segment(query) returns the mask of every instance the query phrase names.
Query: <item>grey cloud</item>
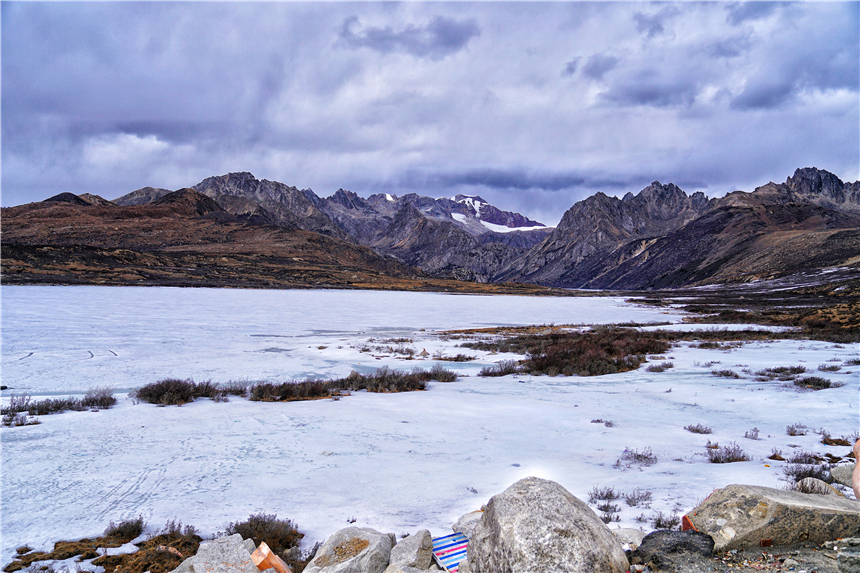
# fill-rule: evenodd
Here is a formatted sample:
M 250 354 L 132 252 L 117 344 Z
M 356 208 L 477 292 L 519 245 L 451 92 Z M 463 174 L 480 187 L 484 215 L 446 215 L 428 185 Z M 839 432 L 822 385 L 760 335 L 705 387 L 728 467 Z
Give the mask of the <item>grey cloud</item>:
M 617 66 L 620 61 L 620 59 L 613 56 L 597 54 L 590 57 L 582 68 L 582 74 L 589 78 L 597 80 L 602 80 L 605 74 Z
M 750 47 L 750 40 L 745 37 L 733 37 L 716 41 L 704 47 L 703 51 L 710 56 L 716 58 L 735 58 L 747 53 Z
M 565 76 L 570 76 L 574 75 L 578 67 L 580 59 L 579 57 L 575 57 L 567 62 L 561 74 Z
M 450 189 L 464 187 L 478 187 L 502 191 L 507 190 L 525 191 L 530 190 L 539 190 L 553 192 L 586 187 L 596 189 L 623 189 L 630 185 L 630 181 L 626 179 L 599 177 L 573 172 L 534 171 L 521 168 L 501 169 L 495 168 L 454 171 L 441 171 L 427 172 L 411 170 L 406 172 L 389 185 L 393 188 L 422 189 Z
M 603 99 L 616 104 L 627 105 L 643 105 L 657 107 L 680 106 L 688 106 L 696 99 L 699 89 L 694 81 L 689 78 L 664 78 L 656 71 L 646 71 L 614 84 L 602 95 Z
M 751 74 L 742 92 L 732 101 L 731 106 L 739 110 L 775 108 L 795 99 L 805 91 L 824 91 L 836 89 L 844 89 L 857 93 L 860 88 L 860 46 L 855 30 L 853 38 L 845 38 L 842 42 L 831 45 L 817 45 L 804 52 L 793 54 L 773 66 L 763 65 L 758 74 Z
M 638 32 L 646 34 L 649 39 L 665 33 L 664 22 L 678 14 L 679 10 L 672 6 L 666 6 L 654 14 L 647 14 L 640 12 L 634 13 L 633 17 L 636 22 Z
M 747 1 L 743 2 L 734 3 L 728 6 L 728 14 L 725 20 L 731 24 L 736 25 L 748 20 L 755 20 L 764 18 L 775 12 L 777 8 L 781 7 L 784 3 L 765 1 Z
M 460 21 L 448 17 L 436 16 L 426 26 L 417 26 L 410 24 L 398 32 L 391 27 L 374 27 L 370 26 L 362 28 L 358 17 L 353 16 L 344 20 L 339 33 L 340 39 L 347 45 L 353 48 L 369 48 L 383 53 L 398 52 L 405 52 L 417 57 L 429 57 L 433 59 L 440 59 L 462 50 L 472 38 L 480 35 L 480 29 L 475 19 L 468 19 Z

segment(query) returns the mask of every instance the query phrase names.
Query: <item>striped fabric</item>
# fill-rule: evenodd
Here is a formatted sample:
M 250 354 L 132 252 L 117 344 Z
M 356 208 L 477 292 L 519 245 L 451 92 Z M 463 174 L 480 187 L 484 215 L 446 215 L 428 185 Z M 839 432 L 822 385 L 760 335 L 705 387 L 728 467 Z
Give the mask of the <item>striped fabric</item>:
M 468 541 L 462 533 L 456 533 L 433 539 L 433 551 L 434 557 L 439 565 L 451 573 L 457 573 L 459 568 L 459 563 L 466 558 Z

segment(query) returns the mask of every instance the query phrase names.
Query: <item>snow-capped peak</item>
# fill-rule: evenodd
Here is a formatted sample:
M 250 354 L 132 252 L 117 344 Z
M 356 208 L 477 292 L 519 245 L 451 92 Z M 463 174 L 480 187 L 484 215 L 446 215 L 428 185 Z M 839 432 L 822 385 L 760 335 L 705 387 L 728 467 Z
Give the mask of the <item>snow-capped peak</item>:
M 473 196 L 457 195 L 452 199 L 456 202 L 466 205 L 470 207 L 475 211 L 477 216 L 480 218 L 481 206 L 490 204 L 482 198 L 478 196 Z

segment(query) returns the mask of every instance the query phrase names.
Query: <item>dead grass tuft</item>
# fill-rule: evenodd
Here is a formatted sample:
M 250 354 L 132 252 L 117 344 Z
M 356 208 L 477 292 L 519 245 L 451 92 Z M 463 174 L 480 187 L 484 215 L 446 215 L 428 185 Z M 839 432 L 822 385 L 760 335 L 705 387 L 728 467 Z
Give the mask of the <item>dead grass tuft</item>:
M 728 463 L 745 461 L 749 461 L 750 457 L 735 443 L 733 442 L 728 445 L 715 448 L 707 448 L 707 453 L 708 461 L 712 463 Z

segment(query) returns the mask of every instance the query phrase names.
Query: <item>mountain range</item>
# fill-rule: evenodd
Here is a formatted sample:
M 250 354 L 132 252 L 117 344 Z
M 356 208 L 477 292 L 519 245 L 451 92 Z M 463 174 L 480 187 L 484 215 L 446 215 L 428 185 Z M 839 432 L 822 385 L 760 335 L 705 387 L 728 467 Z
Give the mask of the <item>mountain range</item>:
M 768 183 L 750 192 L 738 191 L 711 200 L 700 192 L 689 195 L 674 184 L 653 183 L 638 193 L 618 198 L 599 193 L 572 205 L 555 228 L 498 208 L 477 196 L 433 198 L 416 195 L 375 194 L 365 198 L 343 188 L 323 199 L 312 191 L 257 178 L 246 172 L 210 177 L 181 191 L 145 187 L 109 201 L 95 195 L 63 193 L 37 203 L 2 209 L 3 276 L 5 282 L 40 282 L 38 268 L 53 265 L 55 273 L 76 274 L 84 282 L 97 282 L 135 268 L 127 282 L 132 284 L 144 274 L 157 284 L 241 284 L 247 286 L 365 286 L 387 276 L 403 280 L 452 280 L 476 283 L 524 283 L 565 288 L 641 290 L 747 282 L 837 267 L 860 268 L 860 182 L 845 183 L 831 173 L 813 167 L 799 169 L 783 183 Z

